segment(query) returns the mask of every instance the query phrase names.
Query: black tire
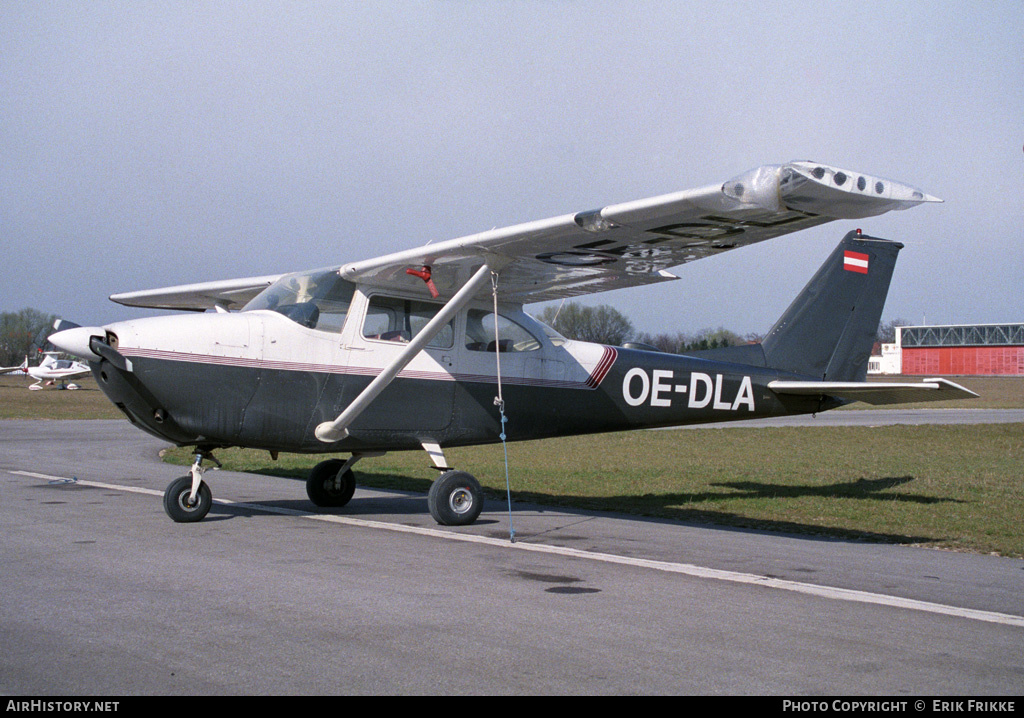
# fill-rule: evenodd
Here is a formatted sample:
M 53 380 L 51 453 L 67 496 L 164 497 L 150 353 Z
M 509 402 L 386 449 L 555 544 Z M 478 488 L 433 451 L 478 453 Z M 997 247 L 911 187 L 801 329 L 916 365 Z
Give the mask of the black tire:
M 473 476 L 465 472 L 451 470 L 444 473 L 431 485 L 428 495 L 428 507 L 432 516 L 439 525 L 456 526 L 470 525 L 477 519 L 483 508 L 483 492 L 481 486 Z
M 201 481 L 194 504 L 189 502 L 192 485 L 191 475 L 187 475 L 174 480 L 165 491 L 163 502 L 165 511 L 172 520 L 179 523 L 188 523 L 201 521 L 207 514 L 212 506 L 212 495 L 208 485 Z
M 345 462 L 338 459 L 332 459 L 320 463 L 311 470 L 306 485 L 308 498 L 318 507 L 342 507 L 350 501 L 354 494 L 356 484 L 353 471 L 349 469 L 339 476 L 339 472 Z

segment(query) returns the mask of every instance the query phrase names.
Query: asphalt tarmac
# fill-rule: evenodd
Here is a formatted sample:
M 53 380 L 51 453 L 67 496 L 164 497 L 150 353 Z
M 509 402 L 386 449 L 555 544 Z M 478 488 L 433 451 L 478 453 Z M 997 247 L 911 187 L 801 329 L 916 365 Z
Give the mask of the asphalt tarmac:
M 425 495 L 360 489 L 346 508 L 316 514 L 301 481 L 220 471 L 207 473 L 217 504 L 201 524 L 175 524 L 162 512 L 161 493 L 184 470 L 158 461 L 161 444 L 122 421 L 9 421 L 0 421 L 0 642 L 0 693 L 7 695 L 506 694 L 658 694 L 942 696 L 1018 695 L 1024 683 L 1024 561 L 909 547 L 718 528 L 514 504 L 511 514 L 517 540 L 510 543 L 508 506 L 491 504 L 474 526 L 453 530 L 435 525 L 427 512 Z

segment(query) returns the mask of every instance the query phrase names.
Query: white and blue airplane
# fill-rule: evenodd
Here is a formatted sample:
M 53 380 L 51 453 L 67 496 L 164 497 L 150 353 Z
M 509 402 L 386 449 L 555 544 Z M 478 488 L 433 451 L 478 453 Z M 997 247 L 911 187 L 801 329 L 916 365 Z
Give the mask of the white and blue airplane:
M 309 474 L 306 494 L 319 507 L 343 507 L 356 489 L 352 466 L 362 458 L 400 450 L 424 449 L 440 472 L 427 497 L 431 515 L 444 526 L 472 524 L 482 510 L 482 491 L 475 477 L 450 467 L 443 451 L 448 447 L 601 432 L 818 412 L 854 401 L 884 403 L 970 397 L 975 394 L 942 378 L 913 383 L 866 382 L 867 363 L 900 244 L 851 230 L 761 343 L 680 355 L 567 340 L 523 311 L 526 304 L 675 280 L 670 268 L 836 220 L 856 220 L 939 200 L 905 184 L 817 163 L 800 161 L 757 168 L 724 183 L 503 228 L 338 266 L 291 274 L 245 278 L 115 294 L 111 299 L 124 305 L 193 312 L 66 329 L 49 336 L 54 345 L 87 361 L 101 388 L 135 426 L 177 445 L 196 447 L 193 469 L 168 487 L 163 504 L 173 521 L 201 521 L 213 503 L 202 465 L 218 447 L 241 446 L 276 452 L 349 455 L 320 462 Z M 505 424 L 504 405 L 514 407 L 515 424 Z

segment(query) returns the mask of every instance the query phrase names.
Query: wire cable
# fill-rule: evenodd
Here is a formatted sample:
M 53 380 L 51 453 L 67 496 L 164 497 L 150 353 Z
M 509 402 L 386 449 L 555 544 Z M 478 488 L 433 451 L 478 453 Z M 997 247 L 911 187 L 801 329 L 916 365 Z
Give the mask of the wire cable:
M 491 271 L 492 286 L 495 347 L 498 394 L 493 403 L 499 408 L 501 425 L 500 437 L 504 453 L 510 536 L 510 542 L 515 544 L 515 531 L 513 523 L 511 501 L 509 461 L 508 459 L 506 426 L 508 419 L 505 413 L 505 402 L 503 396 L 501 373 L 498 303 L 498 273 Z

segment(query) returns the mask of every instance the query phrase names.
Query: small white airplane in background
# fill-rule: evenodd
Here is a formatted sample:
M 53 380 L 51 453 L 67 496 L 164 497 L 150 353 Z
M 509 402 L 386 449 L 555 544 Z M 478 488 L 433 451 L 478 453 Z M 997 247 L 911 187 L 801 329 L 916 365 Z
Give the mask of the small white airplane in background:
M 0 368 L 0 374 L 24 374 L 36 379 L 36 383 L 29 386 L 29 390 L 40 390 L 48 386 L 60 381 L 60 389 L 77 390 L 79 386 L 73 383 L 66 383 L 67 379 L 91 373 L 88 364 L 77 361 L 56 358 L 56 352 L 46 352 L 44 357 L 38 366 L 32 367 L 28 366 L 28 356 L 18 367 L 8 367 Z

